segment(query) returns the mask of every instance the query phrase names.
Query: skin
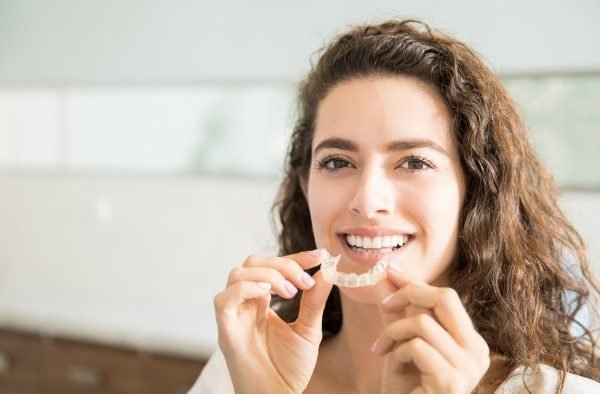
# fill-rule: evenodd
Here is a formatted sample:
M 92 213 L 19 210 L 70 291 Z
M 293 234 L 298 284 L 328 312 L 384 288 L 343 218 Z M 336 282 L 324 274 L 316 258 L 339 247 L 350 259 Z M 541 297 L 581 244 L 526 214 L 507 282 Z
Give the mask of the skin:
M 459 217 L 465 195 L 465 182 L 452 132 L 451 119 L 442 99 L 432 87 L 410 78 L 374 77 L 347 81 L 334 87 L 319 105 L 312 147 L 315 162 L 303 187 L 309 204 L 316 244 L 341 258 L 338 270 L 359 273 L 367 271 L 376 260 L 360 258 L 345 246 L 343 230 L 356 228 L 375 232 L 382 228 L 408 230 L 412 236 L 409 243 L 389 256 L 391 261 L 388 277 L 375 286 L 363 288 L 341 288 L 344 321 L 341 331 L 331 339 L 321 344 L 321 321 L 323 308 L 331 287 L 318 272 L 311 281 L 302 279 L 302 270 L 319 265 L 321 250 L 282 257 L 250 256 L 241 267 L 232 271 L 226 289 L 214 298 L 219 334 L 219 344 L 225 356 L 236 392 L 421 393 L 468 393 L 474 389 L 490 365 L 489 350 L 484 340 L 475 330 L 456 292 L 447 286 L 457 245 Z M 292 325 L 285 324 L 268 308 L 271 290 L 284 297 L 292 297 L 296 288 L 304 289 L 299 318 Z M 388 150 L 390 142 L 424 139 L 438 147 L 425 146 Z M 350 144 L 323 147 L 323 142 L 334 138 L 343 139 Z

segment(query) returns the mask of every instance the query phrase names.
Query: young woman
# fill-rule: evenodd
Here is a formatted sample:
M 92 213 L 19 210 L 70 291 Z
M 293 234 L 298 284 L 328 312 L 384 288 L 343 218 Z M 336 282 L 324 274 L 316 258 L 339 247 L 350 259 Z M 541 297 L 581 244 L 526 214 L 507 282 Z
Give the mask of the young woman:
M 214 300 L 219 332 L 219 351 L 212 357 L 191 393 L 387 393 L 600 392 L 600 366 L 594 336 L 579 319 L 581 308 L 591 305 L 598 287 L 589 269 L 582 240 L 558 207 L 552 178 L 535 155 L 518 112 L 499 80 L 473 51 L 454 39 L 414 21 L 390 21 L 382 24 L 357 27 L 336 38 L 324 51 L 299 90 L 299 115 L 291 140 L 286 173 L 276 205 L 280 221 L 280 257 L 251 256 L 230 274 L 226 288 Z M 373 286 L 355 287 L 332 286 L 318 269 L 328 254 L 340 256 L 337 272 L 364 274 L 382 260 L 389 263 L 385 278 Z

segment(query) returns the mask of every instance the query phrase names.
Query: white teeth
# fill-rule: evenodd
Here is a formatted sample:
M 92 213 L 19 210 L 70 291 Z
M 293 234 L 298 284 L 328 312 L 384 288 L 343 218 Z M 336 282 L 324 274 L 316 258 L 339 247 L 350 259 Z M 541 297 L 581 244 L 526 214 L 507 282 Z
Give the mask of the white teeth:
M 361 287 L 372 286 L 376 284 L 381 280 L 387 276 L 386 270 L 388 262 L 384 260 L 380 260 L 374 267 L 367 272 L 359 275 L 355 273 L 342 273 L 337 271 L 337 266 L 341 256 L 332 256 L 327 253 L 321 263 L 321 269 L 324 280 L 341 287 Z
M 371 238 L 366 237 L 362 237 L 362 248 L 367 249 L 371 249 L 372 247 L 372 242 Z
M 371 249 L 380 249 L 382 246 L 382 241 L 381 237 L 376 237 L 372 239 Z
M 346 236 L 346 240 L 349 245 L 365 249 L 372 249 L 393 248 L 397 246 L 402 246 L 409 240 L 409 235 L 398 235 L 379 237 L 364 237 L 356 235 L 348 234 Z
M 391 247 L 391 238 L 393 237 L 387 236 L 383 237 L 382 238 L 382 247 Z

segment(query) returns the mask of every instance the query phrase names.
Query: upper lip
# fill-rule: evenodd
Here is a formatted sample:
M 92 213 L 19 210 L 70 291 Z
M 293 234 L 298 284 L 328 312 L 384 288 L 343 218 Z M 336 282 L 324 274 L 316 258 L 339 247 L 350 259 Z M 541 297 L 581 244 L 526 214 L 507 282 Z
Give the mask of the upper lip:
M 362 236 L 367 237 L 378 237 L 394 235 L 410 235 L 414 233 L 414 232 L 402 229 L 398 229 L 379 227 L 353 227 L 343 229 L 338 233 L 341 235 L 345 235 L 349 234 Z

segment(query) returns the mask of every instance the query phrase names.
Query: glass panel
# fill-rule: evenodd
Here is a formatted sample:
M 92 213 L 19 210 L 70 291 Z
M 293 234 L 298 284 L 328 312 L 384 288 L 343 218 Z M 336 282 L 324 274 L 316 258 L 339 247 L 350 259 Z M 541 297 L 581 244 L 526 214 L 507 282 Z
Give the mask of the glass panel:
M 273 175 L 280 171 L 290 130 L 290 118 L 293 101 L 293 92 L 289 88 L 256 86 L 252 87 L 219 87 L 195 89 L 183 88 L 145 88 L 79 89 L 70 95 L 70 125 L 72 137 L 70 168 L 80 170 L 93 170 L 194 173 Z
M 93 87 L 42 89 L 0 89 L 0 168 L 35 168 L 77 171 L 105 171 L 125 173 L 210 174 L 233 174 L 275 177 L 281 174 L 286 147 L 295 115 L 294 110 L 295 88 L 291 85 L 215 85 L 176 87 Z M 559 185 L 566 188 L 600 189 L 600 97 L 600 74 L 573 75 L 507 76 L 502 79 L 525 115 L 533 143 L 542 159 L 554 174 Z
M 59 94 L 56 90 L 44 89 L 11 89 L 0 91 L 0 166 L 11 168 L 40 169 L 53 169 L 58 167 L 60 160 L 59 127 Z
M 529 128 L 533 142 L 542 160 L 552 171 L 558 184 L 564 187 L 577 188 L 600 188 L 600 74 L 581 75 L 504 77 L 504 82 L 523 112 Z

